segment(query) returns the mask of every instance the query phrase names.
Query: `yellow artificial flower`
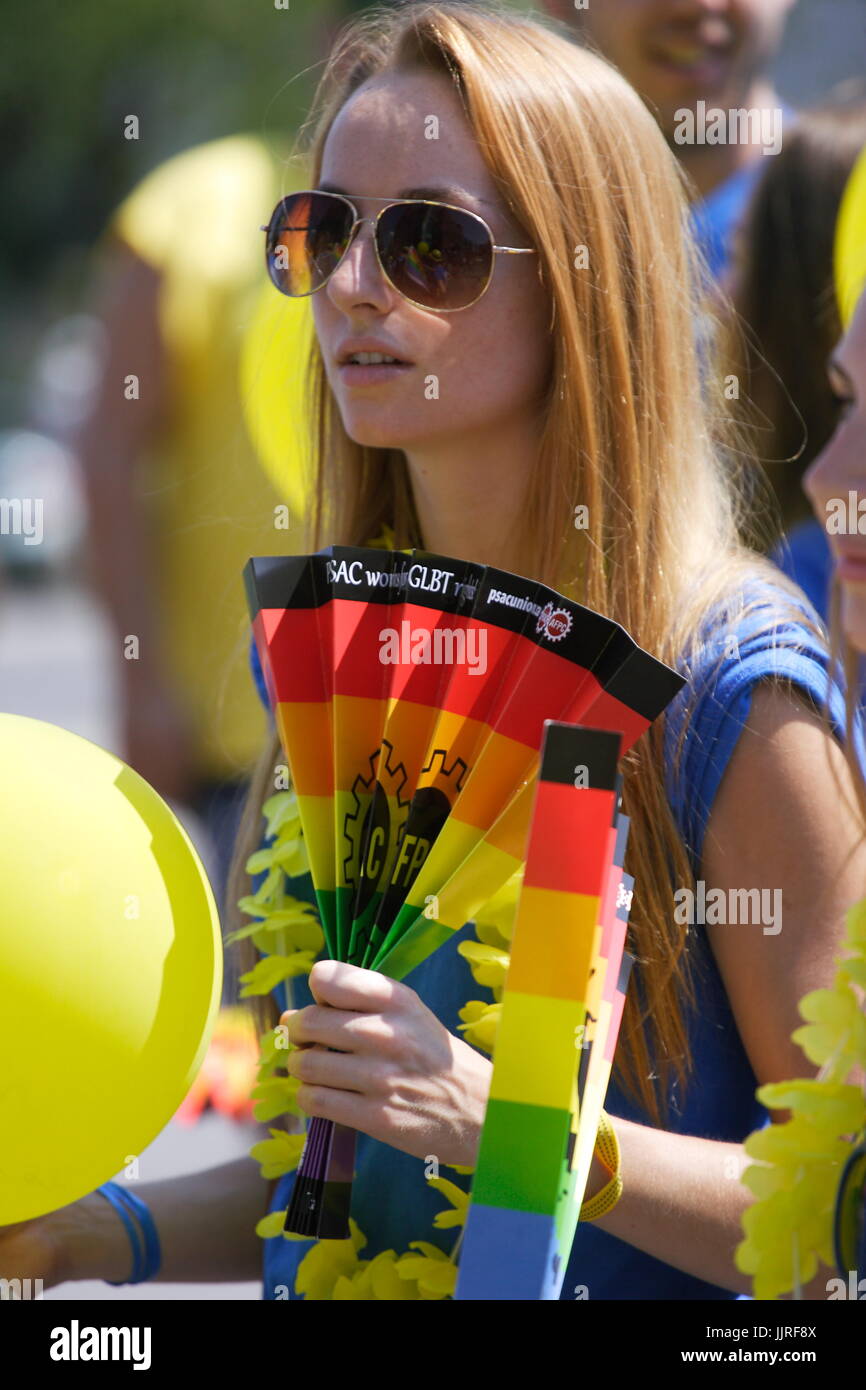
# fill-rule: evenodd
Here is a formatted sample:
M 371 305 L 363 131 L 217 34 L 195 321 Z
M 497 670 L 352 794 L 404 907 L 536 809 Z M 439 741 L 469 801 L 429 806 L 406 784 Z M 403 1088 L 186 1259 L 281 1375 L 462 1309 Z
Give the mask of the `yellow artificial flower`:
M 478 939 L 485 944 L 502 947 L 508 949 L 512 940 L 517 903 L 523 878 L 523 868 L 514 873 L 507 881 L 476 915 L 475 929 Z
M 261 1176 L 266 1180 L 277 1178 L 295 1170 L 299 1162 L 306 1136 L 302 1134 L 292 1134 L 280 1129 L 270 1129 L 271 1139 L 260 1141 L 250 1149 L 250 1156 L 261 1164 Z
M 753 1132 L 744 1143 L 745 1151 L 760 1162 L 745 1169 L 742 1180 L 757 1199 L 741 1217 L 745 1239 L 734 1252 L 737 1269 L 752 1276 L 754 1297 L 771 1300 L 809 1282 L 817 1273 L 819 1261 L 832 1269 L 836 1263 L 831 1232 L 841 1170 L 851 1151 L 851 1140 L 866 1124 L 866 1101 L 861 1088 L 845 1080 L 853 1068 L 866 1066 L 866 1019 L 854 987 L 866 982 L 866 899 L 847 913 L 845 940 L 853 955 L 838 959 L 833 987 L 810 992 L 800 1001 L 799 1010 L 806 1023 L 791 1035 L 812 1062 L 822 1068 L 818 1078 L 800 1078 L 759 1087 L 756 1097 L 767 1107 L 790 1110 L 791 1120 Z
M 271 1238 L 282 1235 L 284 1239 L 294 1241 L 301 1241 L 309 1239 L 308 1237 L 285 1231 L 284 1226 L 287 1214 L 287 1208 L 281 1211 L 269 1213 L 258 1221 L 255 1228 L 256 1234 L 264 1239 Z
M 260 1081 L 272 1075 L 278 1067 L 285 1069 L 287 1057 L 294 1047 L 289 1041 L 282 1025 L 267 1030 L 259 1038 L 259 1054 L 260 1058 L 258 1072 Z
M 312 1246 L 298 1266 L 294 1291 L 310 1300 L 325 1301 L 333 1299 L 336 1284 L 341 1276 L 351 1277 L 359 1267 L 358 1253 L 367 1243 L 356 1222 L 350 1217 L 350 1238 L 343 1240 L 319 1240 Z
M 314 953 L 308 951 L 296 951 L 291 956 L 269 955 L 258 961 L 252 970 L 239 977 L 242 987 L 239 992 L 239 998 L 270 994 L 277 984 L 287 979 L 310 972 L 315 959 Z
M 451 1203 L 451 1210 L 442 1210 L 434 1219 L 434 1226 L 441 1229 L 463 1226 L 465 1222 L 469 1201 L 469 1194 L 449 1180 L 441 1177 L 431 1177 L 427 1179 L 429 1185 L 435 1188 L 448 1198 Z
M 464 1022 L 458 1026 L 458 1031 L 464 1033 L 466 1041 L 484 1051 L 493 1053 L 499 1020 L 501 1013 L 501 1003 L 488 1004 L 480 1001 L 470 1001 L 459 1012 L 459 1016 Z
M 853 950 L 866 957 L 866 897 L 849 910 L 846 916 L 845 942 Z
M 254 1118 L 261 1123 L 265 1123 L 281 1114 L 300 1114 L 295 1095 L 301 1082 L 296 1077 L 273 1077 L 259 1083 L 252 1093 L 253 1100 L 257 1102 L 253 1109 Z
M 351 1278 L 342 1275 L 335 1288 L 334 1299 L 352 1299 L 358 1301 L 417 1301 L 420 1297 L 416 1281 L 401 1279 L 397 1271 L 397 1258 L 395 1250 L 387 1250 L 368 1262 L 359 1262 L 359 1267 Z
M 250 936 L 259 950 L 266 951 L 273 948 L 272 933 L 285 933 L 285 940 L 296 948 L 319 949 L 324 940 L 313 905 L 289 896 L 280 907 L 276 899 L 264 918 L 247 924 L 235 931 L 226 935 L 225 940 L 227 946 Z M 263 910 L 253 897 L 247 897 L 240 900 L 238 906 L 249 916 Z
M 809 993 L 800 1001 L 799 1010 L 803 1018 L 807 1020 L 806 1026 L 797 1029 L 791 1036 L 814 1064 L 830 1066 L 833 1079 L 844 1077 L 866 1052 L 866 1020 L 854 990 L 844 979 L 844 968 L 837 973 L 834 988 L 816 990 Z
M 410 1250 L 420 1250 L 420 1255 L 403 1254 L 397 1261 L 396 1267 L 399 1278 L 417 1281 L 419 1299 L 432 1300 L 453 1297 L 457 1278 L 457 1267 L 438 1247 L 423 1241 L 410 1242 Z
M 466 941 L 459 944 L 458 951 L 469 963 L 471 972 L 476 983 L 494 990 L 503 990 L 510 962 L 509 953 L 495 946 L 477 942 Z
M 367 542 L 367 548 L 378 548 L 390 550 L 395 550 L 395 537 L 393 528 L 383 523 L 381 530 L 376 538 Z
M 757 1090 L 757 1099 L 769 1109 L 789 1109 L 832 1138 L 858 1132 L 866 1119 L 866 1097 L 860 1087 L 843 1083 L 834 1083 L 817 1079 L 802 1079 L 785 1082 L 765 1084 Z
M 288 788 L 274 794 L 264 801 L 261 810 L 266 820 L 265 839 L 277 836 L 287 841 L 298 842 L 298 847 L 306 853 L 299 810 L 297 795 L 293 788 Z

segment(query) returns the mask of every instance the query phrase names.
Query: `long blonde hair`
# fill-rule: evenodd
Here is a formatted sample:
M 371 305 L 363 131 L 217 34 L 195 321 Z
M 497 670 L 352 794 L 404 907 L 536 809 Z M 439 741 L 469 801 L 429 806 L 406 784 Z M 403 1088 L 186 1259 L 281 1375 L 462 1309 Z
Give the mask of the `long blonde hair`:
M 364 81 L 385 72 L 426 66 L 453 80 L 478 146 L 517 225 L 538 254 L 541 293 L 549 298 L 554 349 L 538 462 L 526 484 L 523 508 L 528 573 L 621 623 L 644 648 L 688 674 L 702 621 L 722 601 L 731 628 L 745 611 L 738 597 L 747 578 L 780 576 L 738 541 L 737 493 L 727 475 L 735 450 L 721 447 L 724 402 L 721 377 L 714 376 L 703 268 L 687 228 L 688 209 L 679 168 L 643 103 L 612 66 L 560 36 L 550 25 L 484 4 L 420 3 L 365 14 L 342 32 L 328 62 L 310 121 L 312 179 L 319 178 L 324 142 L 338 111 Z M 617 1079 L 656 1121 L 671 1079 L 685 1083 L 690 1061 L 683 1004 L 693 999 L 684 927 L 673 920 L 673 886 L 691 886 L 694 876 L 665 791 L 662 719 L 624 759 L 624 807 L 632 824 L 627 866 L 637 883 L 628 946 L 639 958 L 643 998 L 629 995 L 617 1059 Z M 311 390 L 317 425 L 318 479 L 309 535 L 311 549 L 329 543 L 364 544 L 388 522 L 399 548 L 422 543 L 404 454 L 358 445 L 346 435 L 314 345 Z M 236 854 L 232 902 L 243 890 L 243 862 L 260 841 L 260 809 L 279 751 L 275 737 L 264 752 L 251 789 Z M 588 507 L 588 527 L 574 528 L 576 505 Z M 259 1019 L 276 1017 L 269 998 Z

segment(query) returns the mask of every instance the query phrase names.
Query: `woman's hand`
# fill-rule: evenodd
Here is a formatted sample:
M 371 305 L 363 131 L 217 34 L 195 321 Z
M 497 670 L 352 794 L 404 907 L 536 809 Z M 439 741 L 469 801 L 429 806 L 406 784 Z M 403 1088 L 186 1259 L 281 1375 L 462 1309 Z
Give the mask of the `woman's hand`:
M 317 1004 L 282 1014 L 281 1022 L 287 1025 L 289 1040 L 299 1049 L 288 1054 L 287 1071 L 301 1082 L 297 1097 L 304 1112 L 346 1125 L 418 1158 L 436 1156 L 441 1163 L 474 1166 L 489 1091 L 492 1063 L 462 1040 L 448 1032 L 412 989 L 379 973 L 336 961 L 320 961 L 313 967 L 308 981 Z

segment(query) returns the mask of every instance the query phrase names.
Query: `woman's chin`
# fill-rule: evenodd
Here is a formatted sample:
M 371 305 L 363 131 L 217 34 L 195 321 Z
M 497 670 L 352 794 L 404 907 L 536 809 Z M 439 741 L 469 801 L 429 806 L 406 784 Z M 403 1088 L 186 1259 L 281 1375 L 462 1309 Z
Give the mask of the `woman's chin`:
M 404 445 L 403 437 L 372 422 L 345 427 L 349 436 L 356 444 L 366 447 L 380 449 L 402 449 Z
M 344 428 L 349 436 L 356 444 L 370 448 L 385 449 L 404 449 L 408 441 L 406 436 L 414 433 L 411 429 L 401 428 L 398 422 L 384 418 L 382 412 L 376 413 L 372 411 L 345 411 L 342 416 Z
M 843 582 L 841 589 L 841 625 L 847 639 L 859 652 L 866 653 L 866 585 L 850 585 Z

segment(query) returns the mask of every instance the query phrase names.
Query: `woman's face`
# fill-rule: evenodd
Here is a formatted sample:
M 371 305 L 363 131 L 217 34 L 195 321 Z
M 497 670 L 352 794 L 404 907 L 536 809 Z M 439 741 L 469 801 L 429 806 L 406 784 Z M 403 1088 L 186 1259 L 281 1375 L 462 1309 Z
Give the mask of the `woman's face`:
M 836 574 L 841 590 L 841 618 L 845 634 L 854 646 L 866 653 L 866 295 L 865 291 L 861 296 L 850 326 L 831 359 L 829 374 L 834 391 L 843 402 L 841 419 L 829 443 L 804 476 L 804 487 L 812 502 L 817 519 L 825 528 L 836 565 Z
M 325 288 L 312 297 L 315 325 L 327 375 L 348 434 L 360 444 L 423 454 L 479 439 L 488 444 L 536 415 L 550 370 L 549 306 L 538 277 L 538 255 L 496 255 L 490 288 L 474 305 L 454 313 L 439 313 L 411 305 L 384 278 L 376 260 L 370 223 L 365 223 Z M 356 92 L 337 117 L 325 144 L 320 187 L 347 194 L 363 218 L 374 217 L 389 199 L 426 197 L 477 212 L 490 225 L 496 245 L 525 246 L 529 243 L 510 218 L 483 161 L 452 86 L 442 75 L 407 71 L 371 80 Z M 399 367 L 347 365 L 346 354 L 360 341 L 405 363 Z

